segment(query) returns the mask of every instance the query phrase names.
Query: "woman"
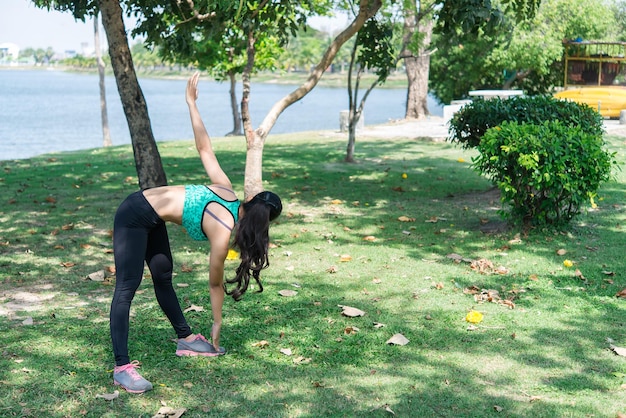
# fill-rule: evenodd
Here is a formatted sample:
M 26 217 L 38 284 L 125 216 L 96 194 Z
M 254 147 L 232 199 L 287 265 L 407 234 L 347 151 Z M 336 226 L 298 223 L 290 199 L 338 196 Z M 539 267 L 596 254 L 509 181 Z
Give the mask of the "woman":
M 262 292 L 259 271 L 268 266 L 269 223 L 281 214 L 282 204 L 279 196 L 267 191 L 261 192 L 242 205 L 232 190 L 231 181 L 221 168 L 212 148 L 211 140 L 202 121 L 197 105 L 199 73 L 195 73 L 187 82 L 186 101 L 189 109 L 196 147 L 212 185 L 163 186 L 132 193 L 118 208 L 114 222 L 114 252 L 116 271 L 116 284 L 110 312 L 110 330 L 115 358 L 114 383 L 133 393 L 141 393 L 152 389 L 152 384 L 137 372 L 138 361 L 130 361 L 128 350 L 129 316 L 131 302 L 141 282 L 145 262 L 150 270 L 157 300 L 178 335 L 176 354 L 180 356 L 217 356 L 226 352 L 219 344 L 224 296 L 225 292 L 238 301 L 246 291 L 252 274 Z M 172 284 L 173 265 L 166 225 L 167 221 L 182 225 L 193 239 L 210 241 L 209 287 L 213 320 L 210 342 L 200 334 L 193 334 L 185 319 Z M 224 284 L 224 266 L 233 229 L 235 233 L 233 245 L 240 250 L 241 261 L 234 278 L 226 281 L 236 286 L 228 292 Z

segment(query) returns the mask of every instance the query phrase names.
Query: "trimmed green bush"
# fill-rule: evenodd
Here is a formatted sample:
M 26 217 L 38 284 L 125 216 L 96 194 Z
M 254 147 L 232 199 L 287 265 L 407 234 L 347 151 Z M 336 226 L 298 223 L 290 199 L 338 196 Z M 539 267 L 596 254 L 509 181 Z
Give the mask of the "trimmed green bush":
M 548 121 L 541 124 L 506 122 L 487 130 L 478 145 L 479 155 L 473 159 L 473 168 L 493 181 L 500 189 L 502 203 L 510 203 L 511 212 L 501 211 L 503 215 L 515 223 L 520 221 L 524 224 L 541 226 L 550 225 L 558 227 L 563 226 L 579 213 L 584 202 L 593 204 L 593 199 L 601 183 L 610 179 L 612 166 L 615 165 L 615 153 L 609 153 L 603 149 L 605 145 L 602 135 L 589 133 L 582 126 L 571 126 L 559 121 Z
M 546 121 L 561 121 L 564 125 L 580 127 L 583 132 L 596 136 L 603 134 L 603 118 L 597 111 L 587 105 L 565 100 L 561 100 L 549 95 L 543 96 L 518 96 L 506 99 L 475 100 L 461 108 L 450 121 L 449 134 L 448 140 L 459 144 L 466 149 L 477 147 L 482 137 L 488 129 L 499 125 L 506 121 L 512 121 L 523 123 L 541 124 Z

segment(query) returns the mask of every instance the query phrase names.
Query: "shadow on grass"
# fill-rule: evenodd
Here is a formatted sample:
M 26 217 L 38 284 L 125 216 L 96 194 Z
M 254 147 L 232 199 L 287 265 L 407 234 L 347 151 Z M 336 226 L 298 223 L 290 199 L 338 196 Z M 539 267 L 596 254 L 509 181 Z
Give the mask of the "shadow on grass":
M 625 339 L 623 307 L 613 297 L 620 283 L 606 283 L 603 270 L 623 271 L 623 259 L 607 255 L 606 243 L 620 242 L 622 215 L 610 202 L 621 202 L 625 189 L 619 182 L 605 186 L 606 209 L 584 215 L 586 225 L 575 224 L 574 235 L 534 233 L 523 238 L 525 250 L 558 266 L 563 260 L 554 250 L 566 245 L 572 258 L 586 261 L 579 266 L 583 279 L 572 271 L 555 269 L 537 281 L 532 281 L 533 267 L 518 262 L 510 275 L 481 275 L 445 257 L 453 252 L 474 260 L 495 249 L 515 253 L 515 230 L 486 236 L 479 227 L 499 220 L 489 183 L 470 170 L 467 154 L 447 144 L 426 144 L 413 141 L 358 142 L 359 164 L 343 164 L 344 142 L 273 145 L 269 140 L 264 157 L 265 178 L 284 199 L 285 212 L 271 234 L 280 247 L 273 251 L 272 268 L 265 273 L 266 292 L 228 305 L 222 338 L 230 353 L 218 359 L 175 358 L 172 329 L 162 316 L 147 279 L 133 305 L 131 353 L 144 364 L 141 372 L 155 384 L 155 390 L 139 397 L 124 395 L 108 403 L 94 395 L 112 392 L 108 310 L 113 285 L 85 280 L 86 275 L 113 264 L 110 235 L 113 216 L 119 202 L 136 188 L 132 157 L 127 148 L 95 151 L 79 162 L 71 153 L 31 161 L 2 163 L 4 205 L 0 213 L 0 275 L 5 308 L 19 289 L 40 297 L 32 311 L 14 310 L 0 318 L 3 337 L 0 378 L 5 395 L 0 402 L 0 411 L 8 416 L 149 416 L 166 400 L 190 411 L 184 416 L 389 416 L 386 407 L 401 416 L 486 416 L 501 407 L 508 417 L 613 416 L 598 404 L 580 400 L 613 391 L 611 376 L 617 365 L 605 339 Z M 178 290 L 182 305 L 209 306 L 205 264 L 208 245 L 189 241 L 175 226 L 170 231 L 177 267 L 177 282 L 191 285 Z M 420 266 L 424 259 L 440 267 L 443 288 L 437 297 L 416 297 L 416 290 L 433 291 L 429 283 L 418 277 L 409 286 L 392 278 L 398 264 Z M 204 183 L 204 173 L 193 153 L 177 158 L 165 151 L 164 162 L 171 184 Z M 514 296 L 515 310 L 496 304 L 477 304 L 461 290 L 472 285 L 499 290 L 504 298 Z M 345 248 L 368 264 L 359 274 L 344 268 L 334 275 L 325 271 L 331 254 Z M 239 143 L 220 152 L 221 163 L 241 191 L 244 159 Z M 303 243 L 321 255 L 295 258 L 306 266 L 293 272 L 282 269 L 288 265 L 279 254 Z M 493 321 L 470 332 L 463 319 L 469 305 L 486 313 Z M 186 315 L 195 329 L 205 329 L 211 318 L 209 312 L 190 312 Z M 341 317 L 338 305 L 356 305 L 367 313 L 363 318 Z M 298 296 L 284 299 L 276 295 L 277 288 L 290 286 L 298 281 Z M 377 274 L 389 283 L 384 290 L 362 290 Z M 405 347 L 385 344 L 394 333 L 402 333 L 412 342 Z M 397 263 L 379 257 L 387 247 L 404 255 Z M 539 309 L 550 305 L 552 322 L 546 324 Z M 190 274 L 180 271 L 182 262 L 195 267 Z M 279 348 L 291 348 L 293 356 L 281 355 Z M 33 326 L 21 325 L 28 315 L 35 321 Z M 43 297 L 54 294 L 54 305 Z M 321 246 L 332 240 L 332 250 Z

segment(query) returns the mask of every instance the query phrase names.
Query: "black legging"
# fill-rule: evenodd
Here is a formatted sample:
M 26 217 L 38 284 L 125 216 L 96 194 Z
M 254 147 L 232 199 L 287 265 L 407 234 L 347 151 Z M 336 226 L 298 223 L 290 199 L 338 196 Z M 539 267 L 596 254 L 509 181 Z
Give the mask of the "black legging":
M 185 338 L 192 333 L 185 319 L 172 284 L 172 274 L 173 264 L 168 235 L 165 223 L 156 213 L 144 196 L 140 190 L 127 197 L 117 210 L 114 222 L 114 236 L 113 240 L 116 274 L 116 284 L 110 312 L 110 330 L 116 366 L 127 365 L 130 361 L 128 353 L 129 318 L 131 303 L 142 279 L 145 261 L 150 270 L 157 300 L 161 308 L 176 331 L 178 338 Z

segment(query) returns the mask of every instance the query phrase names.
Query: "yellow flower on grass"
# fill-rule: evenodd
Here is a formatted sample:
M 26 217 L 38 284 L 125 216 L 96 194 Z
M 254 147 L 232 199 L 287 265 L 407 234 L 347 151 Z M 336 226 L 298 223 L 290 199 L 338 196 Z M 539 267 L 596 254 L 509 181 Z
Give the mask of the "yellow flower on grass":
M 567 259 L 563 261 L 563 265 L 568 268 L 573 266 L 573 262 L 571 260 Z
M 465 317 L 466 321 L 471 323 L 476 324 L 481 322 L 483 318 L 483 314 L 477 311 L 476 311 L 471 310 Z
M 239 253 L 236 251 L 232 249 L 229 249 L 226 258 L 228 260 L 235 260 L 239 258 Z
M 465 161 L 465 159 L 461 157 L 462 158 L 458 158 L 457 161 L 460 163 L 464 163 Z
M 407 173 L 402 173 L 401 177 L 403 178 L 401 179 L 407 179 L 408 177 Z

